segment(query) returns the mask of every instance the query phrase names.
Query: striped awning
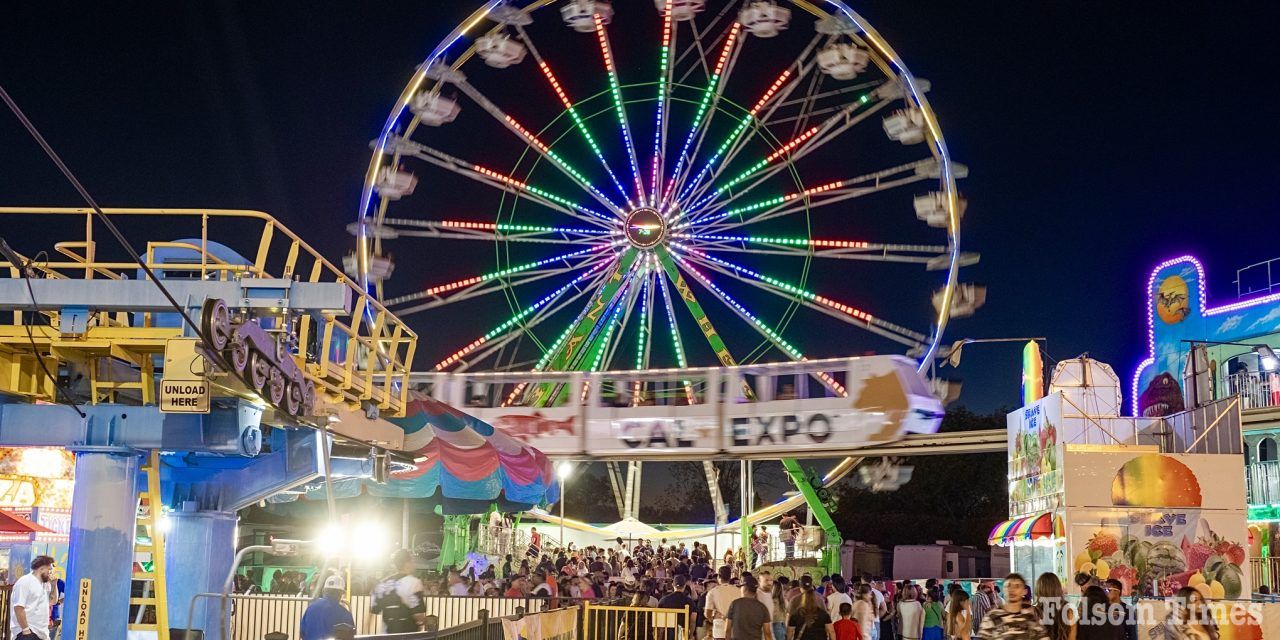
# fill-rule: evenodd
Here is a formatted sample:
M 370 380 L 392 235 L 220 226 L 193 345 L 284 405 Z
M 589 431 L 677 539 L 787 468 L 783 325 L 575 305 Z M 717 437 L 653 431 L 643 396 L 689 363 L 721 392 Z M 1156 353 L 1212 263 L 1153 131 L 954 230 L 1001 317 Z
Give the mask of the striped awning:
M 1064 537 L 1064 528 L 1061 518 L 1054 516 L 1050 511 L 1040 514 L 1007 520 L 1000 523 L 991 530 L 988 540 L 990 545 L 1006 546 L 1020 540 L 1030 540 L 1057 537 Z

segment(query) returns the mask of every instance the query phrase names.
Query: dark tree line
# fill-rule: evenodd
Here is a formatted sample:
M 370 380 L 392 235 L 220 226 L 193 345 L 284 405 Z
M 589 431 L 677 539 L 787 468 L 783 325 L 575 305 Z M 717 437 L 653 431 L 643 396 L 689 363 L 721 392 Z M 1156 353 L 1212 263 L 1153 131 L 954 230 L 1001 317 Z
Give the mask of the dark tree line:
M 928 544 L 938 540 L 950 540 L 958 544 L 985 545 L 987 535 L 993 526 L 1007 517 L 1007 457 L 1005 453 L 923 456 L 904 459 L 905 463 L 915 466 L 911 480 L 896 491 L 875 493 L 862 488 L 848 478 L 835 491 L 839 506 L 833 517 L 845 538 L 890 547 L 896 544 Z M 949 409 L 940 430 L 950 432 L 1005 428 L 1005 412 L 979 416 L 963 408 Z
M 856 470 L 833 489 L 839 506 L 832 515 L 844 538 L 882 545 L 929 543 L 946 539 L 961 544 L 984 545 L 990 528 L 1007 516 L 1007 474 L 1005 453 L 907 457 L 904 462 L 915 467 L 911 480 L 895 491 L 875 493 L 859 487 Z M 662 463 L 645 463 L 640 518 L 649 523 L 709 523 L 715 518 L 702 465 L 696 462 Z M 608 523 L 620 518 L 604 463 L 580 466 L 566 488 L 566 514 L 589 522 Z M 756 461 L 754 509 L 777 500 L 784 492 L 795 489 L 777 461 Z M 1005 411 L 983 416 L 959 407 L 949 410 L 940 430 L 950 432 L 1005 428 Z M 719 475 L 718 484 L 731 520 L 739 516 L 739 474 L 737 461 L 715 462 Z M 804 466 L 820 473 L 831 467 L 831 461 L 804 461 Z

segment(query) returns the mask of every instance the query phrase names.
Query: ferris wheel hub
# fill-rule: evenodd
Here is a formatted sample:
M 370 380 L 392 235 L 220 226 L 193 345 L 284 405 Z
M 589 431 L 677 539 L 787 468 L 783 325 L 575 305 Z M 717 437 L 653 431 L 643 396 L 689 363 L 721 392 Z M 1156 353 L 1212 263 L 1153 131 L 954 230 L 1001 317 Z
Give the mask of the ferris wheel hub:
M 635 247 L 641 249 L 650 249 L 658 245 L 666 238 L 667 224 L 664 218 L 656 209 L 648 207 L 641 207 L 632 211 L 626 218 L 626 238 Z

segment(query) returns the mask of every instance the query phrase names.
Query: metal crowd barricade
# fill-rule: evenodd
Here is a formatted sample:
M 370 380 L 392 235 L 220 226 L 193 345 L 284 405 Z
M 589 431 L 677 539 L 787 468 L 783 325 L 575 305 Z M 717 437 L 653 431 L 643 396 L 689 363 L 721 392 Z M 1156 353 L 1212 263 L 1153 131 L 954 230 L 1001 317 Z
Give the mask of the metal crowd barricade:
M 694 639 L 693 617 L 688 607 L 681 609 L 665 609 L 642 607 L 596 605 L 588 602 L 582 604 L 581 640 L 690 640 Z
M 515 619 L 549 612 L 553 603 L 562 609 L 581 609 L 573 614 L 577 621 L 577 637 L 583 640 L 693 640 L 693 619 L 691 610 L 646 608 L 599 604 L 574 598 L 525 598 L 430 596 L 425 599 L 427 622 L 424 631 L 406 634 L 378 635 L 378 617 L 369 611 L 370 596 L 354 596 L 346 602 L 355 622 L 354 634 L 357 638 L 411 640 L 430 638 L 434 640 L 503 640 L 502 619 Z M 221 629 L 210 630 L 204 637 L 210 640 L 260 640 L 264 638 L 282 637 L 294 640 L 299 637 L 301 618 L 312 601 L 310 597 L 262 594 L 250 595 L 231 595 L 231 619 L 226 638 L 221 638 Z M 204 594 L 216 601 L 219 594 Z M 8 593 L 0 589 L 0 599 Z
M 259 640 L 269 633 L 283 633 L 291 639 L 298 637 L 301 618 L 312 599 L 304 596 L 264 595 L 232 595 L 233 613 L 231 620 L 231 640 Z M 461 596 L 429 596 L 424 599 L 425 610 L 430 628 L 443 630 L 452 629 L 478 621 L 484 617 L 497 618 L 542 611 L 548 604 L 547 599 Z M 357 635 L 374 634 L 378 628 L 378 617 L 370 612 L 371 598 L 366 595 L 351 597 L 346 603 L 353 616 Z
M 505 640 L 502 618 L 489 616 L 487 611 L 481 609 L 480 616 L 477 620 L 451 628 L 437 630 L 431 629 L 419 632 L 404 633 L 400 634 L 362 635 L 355 636 L 355 640 Z
M 448 629 L 479 620 L 482 611 L 487 612 L 487 616 L 497 618 L 526 613 L 533 613 L 545 609 L 545 599 L 532 598 L 479 597 L 467 596 L 430 596 L 425 599 L 426 615 L 435 617 L 437 629 Z
M 301 618 L 307 607 L 313 601 L 311 597 L 263 594 L 259 595 L 232 595 L 230 631 L 230 640 L 258 640 L 272 633 L 282 633 L 289 638 L 299 638 Z M 355 618 L 357 633 L 370 633 L 374 628 L 362 624 L 362 617 Z M 218 637 L 218 630 L 206 630 L 205 638 L 214 639 Z M 355 615 L 355 600 L 368 600 L 368 596 L 352 599 L 349 607 Z

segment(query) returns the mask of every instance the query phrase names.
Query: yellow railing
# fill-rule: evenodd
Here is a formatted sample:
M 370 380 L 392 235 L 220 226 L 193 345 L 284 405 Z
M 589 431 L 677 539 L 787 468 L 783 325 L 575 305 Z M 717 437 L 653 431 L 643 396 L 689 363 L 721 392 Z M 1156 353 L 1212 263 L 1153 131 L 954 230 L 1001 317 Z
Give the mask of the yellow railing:
M 110 208 L 103 211 L 128 236 L 156 232 L 156 222 L 163 218 L 164 234 L 191 237 L 186 241 L 148 241 L 143 247 L 143 260 L 158 276 L 226 280 L 242 275 L 285 278 L 306 282 L 338 282 L 350 289 L 354 308 L 345 322 L 332 312 L 323 313 L 316 327 L 311 314 L 303 314 L 297 326 L 299 351 L 294 357 L 321 392 L 354 405 L 372 401 L 386 416 L 402 415 L 409 387 L 408 378 L 418 336 L 343 272 L 273 217 L 258 211 L 210 209 L 154 209 Z M 42 259 L 33 265 L 44 277 L 76 279 L 134 279 L 139 268 L 108 234 L 104 243 L 95 238 L 105 231 L 92 210 L 81 208 L 0 207 L 0 230 L 30 229 L 27 238 L 77 234 L 81 239 L 53 243 L 51 253 L 62 259 Z M 102 310 L 89 320 L 91 326 L 129 326 L 128 315 Z M 179 263 L 157 261 L 157 252 L 163 249 L 191 250 L 194 261 Z M 211 243 L 212 239 L 249 261 L 244 264 L 229 263 Z M 0 272 L 18 278 L 15 265 L 0 261 Z M 28 257 L 35 256 L 41 248 L 14 247 Z M 151 326 L 149 314 L 142 314 L 141 326 Z M 13 324 L 21 325 L 21 313 L 13 313 Z

